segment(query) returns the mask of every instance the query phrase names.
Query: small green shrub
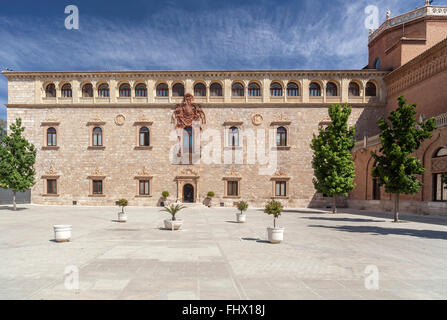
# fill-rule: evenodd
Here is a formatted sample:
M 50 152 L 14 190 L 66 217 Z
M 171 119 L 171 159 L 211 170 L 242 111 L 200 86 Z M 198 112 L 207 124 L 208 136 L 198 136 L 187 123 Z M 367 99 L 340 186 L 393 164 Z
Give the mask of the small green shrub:
M 172 204 L 168 207 L 164 207 L 161 211 L 167 212 L 167 213 L 171 214 L 172 218 L 172 221 L 176 221 L 176 217 L 175 217 L 178 212 L 187 207 L 183 206 L 185 205 L 177 204 Z
M 266 204 L 264 212 L 270 215 L 273 215 L 274 217 L 274 228 L 276 228 L 276 220 L 281 214 L 283 210 L 283 208 L 280 202 L 273 200 Z
M 122 208 L 122 213 L 124 213 L 124 207 L 128 206 L 128 200 L 127 200 L 123 198 L 121 199 L 119 199 L 118 202 L 118 206 Z
M 169 195 L 170 195 L 168 191 L 163 191 L 162 193 L 162 197 L 165 198 L 169 197 Z
M 214 192 L 210 191 L 207 193 L 207 196 L 211 198 L 215 196 Z
M 241 210 L 241 214 L 248 209 L 248 203 L 244 201 L 240 201 L 239 203 L 238 201 L 237 207 L 240 212 Z

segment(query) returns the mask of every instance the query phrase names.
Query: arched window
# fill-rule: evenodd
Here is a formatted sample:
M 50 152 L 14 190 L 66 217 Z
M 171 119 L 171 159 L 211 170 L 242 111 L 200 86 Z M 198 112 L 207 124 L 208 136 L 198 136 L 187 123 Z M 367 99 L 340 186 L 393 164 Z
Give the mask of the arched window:
M 287 146 L 287 132 L 286 128 L 282 127 L 278 127 L 277 130 L 277 146 Z
M 444 170 L 444 172 L 437 173 L 433 174 L 433 200 L 436 201 L 447 201 L 447 170 Z M 447 157 L 447 148 L 443 146 L 443 148 L 438 149 L 433 156 L 433 158 L 446 157 Z M 436 161 L 443 161 L 440 159 L 438 160 L 433 160 Z
M 156 91 L 156 95 L 159 97 L 168 97 L 169 95 L 169 89 L 167 84 L 163 83 L 158 85 Z
M 138 97 L 147 97 L 147 88 L 145 84 L 141 83 L 135 87 L 135 96 Z
M 239 146 L 239 131 L 237 127 L 231 127 L 229 130 L 229 138 L 228 142 L 229 146 Z
M 251 96 L 261 96 L 260 86 L 256 83 L 250 83 L 248 87 L 248 95 Z
M 57 146 L 57 133 L 55 128 L 51 127 L 47 129 L 47 146 Z
M 88 98 L 93 97 L 93 88 L 92 84 L 88 83 L 86 84 L 84 84 L 82 88 L 82 97 Z
M 372 96 L 372 97 L 376 96 L 376 85 L 374 83 L 370 82 L 369 82 L 366 84 L 365 91 L 366 96 Z
M 101 84 L 98 88 L 98 96 L 101 97 L 109 97 L 109 88 L 108 84 Z
M 315 82 L 311 82 L 311 84 L 309 86 L 309 95 L 312 96 L 321 96 L 321 88 L 319 84 Z
M 71 84 L 67 84 L 69 83 L 63 85 L 61 90 L 62 96 L 62 97 L 67 98 L 71 98 L 72 96 L 72 91 Z
M 328 82 L 326 86 L 326 96 L 338 96 L 337 84 L 336 86 L 336 84 L 332 82 Z
M 289 82 L 287 86 L 287 96 L 299 96 L 299 88 L 297 84 L 292 82 Z
M 129 84 L 125 83 L 121 85 L 120 84 L 119 91 L 119 96 L 122 97 L 130 97 L 131 95 L 131 88 Z
M 441 148 L 436 152 L 435 157 L 440 157 L 447 156 L 447 148 Z
M 146 127 L 141 127 L 139 131 L 139 145 L 142 146 L 149 146 L 150 144 L 150 133 L 148 128 Z
M 218 83 L 212 83 L 210 86 L 210 96 L 222 96 L 222 86 Z
M 374 65 L 375 69 L 379 70 L 381 62 L 380 58 L 377 58 L 375 61 Z
M 46 97 L 49 98 L 56 97 L 56 89 L 54 84 L 52 83 L 51 83 L 47 85 L 45 89 Z
M 281 96 L 283 95 L 282 88 L 281 84 L 277 82 L 273 82 L 270 86 L 270 95 L 273 96 Z
M 375 177 L 373 177 L 372 180 L 372 193 L 373 200 L 380 200 L 381 196 L 381 193 L 379 183 L 379 179 Z M 374 168 L 377 167 L 377 163 L 375 162 L 373 166 Z
M 232 85 L 232 96 L 239 97 L 243 97 L 244 95 L 244 87 L 241 83 L 237 82 Z
M 93 146 L 102 146 L 103 144 L 102 129 L 99 127 L 95 127 L 92 131 L 92 138 Z
M 355 82 L 350 82 L 349 87 L 349 96 L 360 96 L 360 89 L 359 85 Z
M 206 87 L 203 83 L 199 83 L 194 86 L 194 95 L 197 96 L 202 96 L 202 97 L 206 96 Z
M 184 88 L 183 84 L 179 83 L 176 83 L 172 88 L 172 95 L 175 97 L 180 97 L 184 96 Z

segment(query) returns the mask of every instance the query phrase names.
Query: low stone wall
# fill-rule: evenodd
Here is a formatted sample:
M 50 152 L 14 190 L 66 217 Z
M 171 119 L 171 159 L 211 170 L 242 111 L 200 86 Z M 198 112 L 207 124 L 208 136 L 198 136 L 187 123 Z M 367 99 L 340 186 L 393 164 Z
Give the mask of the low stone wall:
M 447 215 L 447 202 L 430 202 L 408 201 L 400 201 L 399 208 L 399 212 L 412 213 L 426 215 Z M 392 212 L 394 209 L 394 200 L 347 200 L 348 206 L 350 208 L 362 210 Z

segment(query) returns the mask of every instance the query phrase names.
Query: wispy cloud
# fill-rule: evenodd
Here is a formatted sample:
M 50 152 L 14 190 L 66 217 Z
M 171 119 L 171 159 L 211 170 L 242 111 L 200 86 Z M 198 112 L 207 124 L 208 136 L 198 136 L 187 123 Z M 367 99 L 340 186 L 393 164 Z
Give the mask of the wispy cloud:
M 18 70 L 41 70 L 158 69 L 346 69 L 362 68 L 367 62 L 367 31 L 364 26 L 364 8 L 370 4 L 377 5 L 381 10 L 382 21 L 387 8 L 398 15 L 399 0 L 380 1 L 307 1 L 300 12 L 289 8 L 296 8 L 282 3 L 273 8 L 263 6 L 261 1 L 258 6 L 225 7 L 215 10 L 185 11 L 171 4 L 144 20 L 120 22 L 104 18 L 83 15 L 81 10 L 79 30 L 66 30 L 63 26 L 63 19 L 47 20 L 40 18 L 23 20 L 16 17 L 0 17 L 0 67 Z M 2 79 L 0 83 L 0 104 L 6 102 L 6 82 Z M 414 6 L 419 5 L 420 0 L 411 0 Z

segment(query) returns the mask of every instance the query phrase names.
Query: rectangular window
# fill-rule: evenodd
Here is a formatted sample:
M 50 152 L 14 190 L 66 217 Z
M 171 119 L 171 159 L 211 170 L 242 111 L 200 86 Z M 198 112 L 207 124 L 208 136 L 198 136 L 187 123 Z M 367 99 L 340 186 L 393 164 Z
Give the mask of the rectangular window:
M 103 194 L 103 181 L 101 180 L 93 180 L 93 194 Z
M 286 181 L 276 181 L 275 186 L 275 196 L 287 197 L 286 188 Z
M 433 185 L 434 201 L 447 201 L 447 184 L 445 181 L 445 177 L 443 180 L 443 176 L 447 175 L 447 173 L 441 173 L 433 175 Z
M 238 183 L 238 181 L 228 181 L 227 188 L 227 195 L 230 196 L 239 196 Z
M 139 195 L 148 195 L 150 194 L 149 189 L 149 180 L 140 180 L 139 183 Z
M 47 179 L 47 194 L 57 194 L 57 180 L 55 179 Z

